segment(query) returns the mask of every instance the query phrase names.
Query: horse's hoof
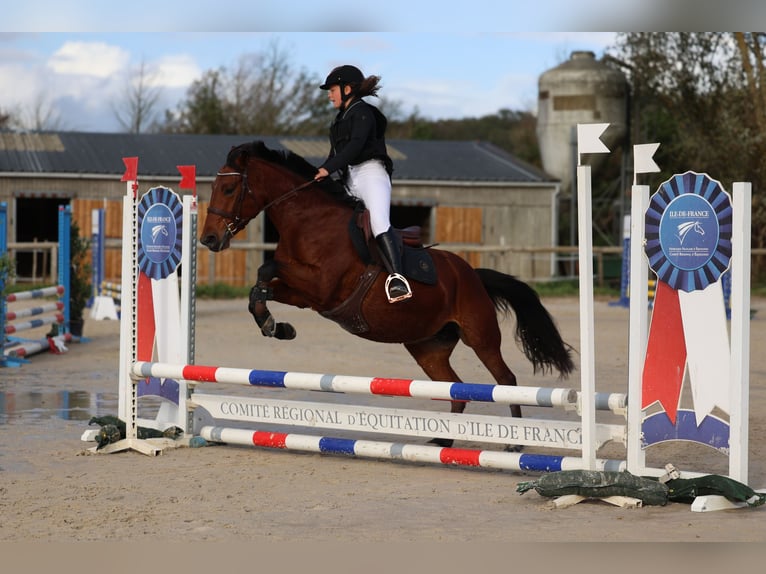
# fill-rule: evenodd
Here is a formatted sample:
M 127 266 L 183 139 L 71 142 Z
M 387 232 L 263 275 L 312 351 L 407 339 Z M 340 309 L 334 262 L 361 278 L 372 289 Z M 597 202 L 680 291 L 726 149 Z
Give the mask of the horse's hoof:
M 523 451 L 524 449 L 524 445 L 506 445 L 504 449 L 505 452 L 515 453 L 519 453 Z
M 293 340 L 296 336 L 296 331 L 292 325 L 288 323 L 277 323 L 275 332 L 274 333 L 274 337 L 281 340 Z
M 454 444 L 454 440 L 448 439 L 436 438 L 429 440 L 427 444 L 433 444 L 442 447 L 450 448 Z

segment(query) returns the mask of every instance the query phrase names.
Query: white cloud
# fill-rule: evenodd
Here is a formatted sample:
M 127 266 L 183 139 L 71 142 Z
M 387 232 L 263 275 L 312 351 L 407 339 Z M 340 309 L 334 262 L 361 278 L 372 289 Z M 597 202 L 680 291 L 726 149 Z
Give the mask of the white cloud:
M 12 64 L 8 65 L 0 63 L 0 107 L 17 107 L 23 102 L 32 100 L 40 91 L 44 86 L 35 72 L 21 65 Z
M 130 59 L 130 54 L 121 48 L 101 42 L 67 42 L 53 54 L 47 65 L 57 74 L 88 76 L 107 78 L 125 69 Z
M 152 86 L 174 88 L 185 87 L 189 86 L 192 82 L 201 76 L 202 72 L 200 68 L 192 57 L 188 55 L 170 55 L 162 58 L 153 63 L 151 67 L 156 73 L 152 74 L 151 83 Z

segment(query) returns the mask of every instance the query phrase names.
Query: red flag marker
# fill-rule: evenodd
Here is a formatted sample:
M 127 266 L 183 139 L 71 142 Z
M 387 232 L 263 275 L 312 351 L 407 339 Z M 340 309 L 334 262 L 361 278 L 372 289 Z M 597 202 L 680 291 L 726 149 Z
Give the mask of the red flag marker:
M 182 176 L 181 183 L 180 181 L 179 187 L 183 189 L 188 189 L 192 190 L 196 193 L 196 165 L 186 165 L 182 166 L 178 165 L 177 168 Z
M 138 157 L 124 157 L 122 159 L 124 164 L 126 168 L 125 172 L 121 180 L 122 182 L 137 181 L 137 171 Z

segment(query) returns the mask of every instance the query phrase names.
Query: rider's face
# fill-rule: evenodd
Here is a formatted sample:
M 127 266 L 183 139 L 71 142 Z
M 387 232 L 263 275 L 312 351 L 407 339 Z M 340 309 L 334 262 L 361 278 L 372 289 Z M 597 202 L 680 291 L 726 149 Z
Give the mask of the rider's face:
M 334 108 L 338 109 L 342 107 L 343 103 L 340 86 L 336 85 L 332 85 L 328 91 L 328 97 Z M 350 93 L 350 86 L 344 86 L 344 90 L 346 94 Z

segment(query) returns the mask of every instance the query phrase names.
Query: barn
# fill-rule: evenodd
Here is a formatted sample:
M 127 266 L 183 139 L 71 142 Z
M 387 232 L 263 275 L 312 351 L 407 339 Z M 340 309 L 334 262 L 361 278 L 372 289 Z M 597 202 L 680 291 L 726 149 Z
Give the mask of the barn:
M 107 280 L 120 279 L 121 198 L 125 192 L 123 157 L 138 156 L 139 194 L 159 184 L 177 190 L 180 179 L 177 165 L 196 165 L 200 218 L 204 218 L 212 180 L 231 146 L 259 139 L 272 148 L 293 151 L 318 166 L 327 156 L 329 145 L 325 138 L 264 136 L 92 133 L 74 132 L 0 132 L 0 202 L 7 202 L 10 219 L 7 239 L 10 245 L 23 242 L 56 240 L 58 205 L 71 204 L 75 223 L 89 235 L 93 208 L 105 208 L 107 249 L 105 272 Z M 557 208 L 560 185 L 555 178 L 488 143 L 479 141 L 445 141 L 391 140 L 387 143 L 394 165 L 391 220 L 394 226 L 421 225 L 427 242 L 458 252 L 476 266 L 490 267 L 530 280 L 546 280 L 554 274 L 553 255 L 545 250 L 556 246 Z M 258 267 L 268 255 L 277 236 L 263 214 L 235 239 L 232 250 L 213 255 L 200 245 L 197 281 L 203 284 L 221 282 L 236 286 L 252 284 Z M 29 252 L 17 252 L 17 270 L 20 281 L 32 276 L 46 276 L 50 262 Z

